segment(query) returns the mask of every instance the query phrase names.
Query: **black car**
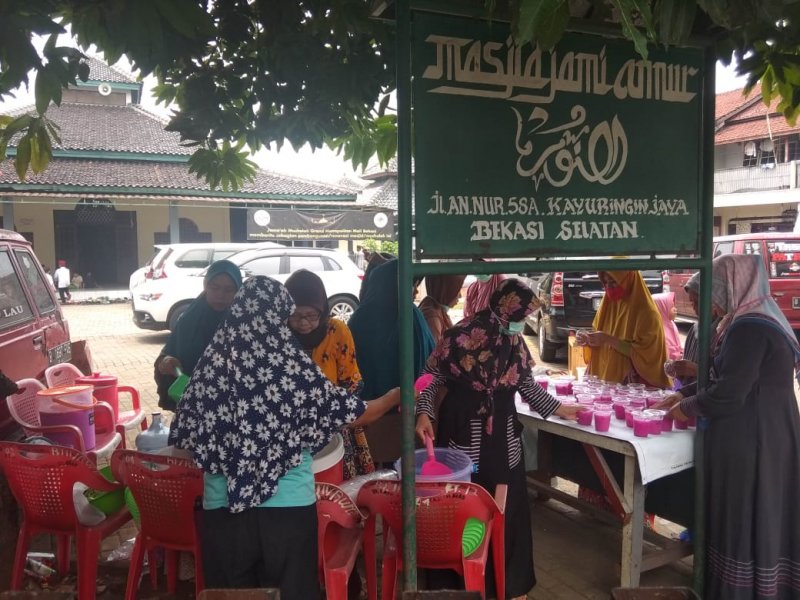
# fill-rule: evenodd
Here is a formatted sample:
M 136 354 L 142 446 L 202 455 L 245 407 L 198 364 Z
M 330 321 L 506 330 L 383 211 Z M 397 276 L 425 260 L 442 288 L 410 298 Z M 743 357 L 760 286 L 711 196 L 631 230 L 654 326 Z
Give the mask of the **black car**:
M 604 292 L 596 272 L 554 272 L 546 273 L 540 277 L 534 290 L 543 304 L 542 308 L 531 314 L 526 320 L 526 331 L 538 335 L 538 347 L 541 360 L 548 362 L 554 360 L 557 349 L 567 343 L 570 329 L 591 328 L 595 314 L 600 305 Z M 646 270 L 641 272 L 652 295 L 663 291 L 662 271 Z

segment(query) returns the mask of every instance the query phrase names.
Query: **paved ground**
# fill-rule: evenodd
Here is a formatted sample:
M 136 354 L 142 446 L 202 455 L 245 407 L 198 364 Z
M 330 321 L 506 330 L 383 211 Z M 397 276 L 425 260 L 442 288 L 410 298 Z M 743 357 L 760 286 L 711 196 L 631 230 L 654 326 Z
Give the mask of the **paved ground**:
M 531 503 L 536 569 L 539 584 L 529 595 L 529 599 L 548 600 L 608 599 L 618 577 L 614 559 L 621 552 L 619 531 L 552 500 L 542 503 Z M 139 329 L 132 323 L 130 305 L 126 303 L 103 305 L 68 305 L 64 307 L 73 340 L 84 339 L 88 340 L 96 370 L 117 376 L 120 384 L 131 385 L 139 390 L 142 403 L 150 411 L 158 410 L 153 377 L 153 361 L 168 337 L 166 332 L 147 332 Z M 690 562 L 686 561 L 643 574 L 642 585 L 689 585 L 691 575 Z M 103 545 L 107 552 L 136 535 L 132 526 Z M 551 365 L 556 368 L 564 368 L 564 363 Z M 530 344 L 535 354 L 535 337 Z M 105 597 L 114 597 L 110 589 Z

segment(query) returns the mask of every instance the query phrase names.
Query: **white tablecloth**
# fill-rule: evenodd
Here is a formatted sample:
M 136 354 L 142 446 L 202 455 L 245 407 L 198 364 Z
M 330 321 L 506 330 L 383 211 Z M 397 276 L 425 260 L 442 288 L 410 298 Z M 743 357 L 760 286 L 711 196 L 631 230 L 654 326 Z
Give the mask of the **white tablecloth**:
M 552 415 L 548 420 L 563 426 L 629 442 L 635 450 L 640 471 L 642 483 L 646 484 L 655 480 L 692 467 L 694 455 L 694 429 L 678 430 L 644 438 L 634 436 L 632 428 L 627 428 L 624 421 L 616 419 L 612 414 L 611 426 L 608 432 L 602 433 L 595 431 L 594 426 L 582 426 L 573 421 L 564 420 Z M 517 410 L 524 425 L 529 418 L 542 420 L 541 416 L 532 410 L 517 397 Z

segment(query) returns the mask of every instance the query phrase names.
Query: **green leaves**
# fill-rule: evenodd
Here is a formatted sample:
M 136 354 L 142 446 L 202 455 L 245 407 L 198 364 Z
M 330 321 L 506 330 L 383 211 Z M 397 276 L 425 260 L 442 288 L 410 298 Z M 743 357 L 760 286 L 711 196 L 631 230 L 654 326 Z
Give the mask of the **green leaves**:
M 28 168 L 35 173 L 40 173 L 46 169 L 52 157 L 52 138 L 59 144 L 58 127 L 44 116 L 24 115 L 16 118 L 4 116 L 0 117 L 0 161 L 5 157 L 8 146 L 15 140 L 16 151 L 15 162 L 15 170 L 20 180 L 26 180 Z
M 397 149 L 397 138 L 396 115 L 384 115 L 378 117 L 360 120 L 351 120 L 351 126 L 350 131 L 343 135 L 328 141 L 327 145 L 338 154 L 342 155 L 344 159 L 350 161 L 354 169 L 365 168 L 373 156 L 377 156 L 380 165 L 384 166 L 395 156 Z
M 632 40 L 638 54 L 646 60 L 648 55 L 647 43 L 648 39 L 655 40 L 655 34 L 650 6 L 650 0 L 611 0 L 611 3 L 617 8 L 623 33 L 628 38 Z M 643 34 L 637 26 L 638 20 L 645 31 Z
M 691 33 L 697 11 L 697 0 L 656 0 L 654 12 L 659 41 L 667 46 L 677 44 L 687 39 Z
M 518 43 L 530 42 L 535 43 L 547 50 L 552 49 L 555 44 L 562 36 L 568 23 L 570 16 L 569 2 L 565 0 L 519 0 L 519 14 L 516 23 L 515 37 Z
M 196 174 L 199 179 L 205 179 L 209 184 L 212 190 L 219 186 L 225 191 L 239 189 L 245 181 L 252 181 L 256 173 L 257 165 L 248 159 L 248 153 L 241 149 L 245 145 L 241 142 L 234 147 L 226 140 L 220 148 L 213 149 L 209 148 L 198 149 L 189 159 L 189 172 Z

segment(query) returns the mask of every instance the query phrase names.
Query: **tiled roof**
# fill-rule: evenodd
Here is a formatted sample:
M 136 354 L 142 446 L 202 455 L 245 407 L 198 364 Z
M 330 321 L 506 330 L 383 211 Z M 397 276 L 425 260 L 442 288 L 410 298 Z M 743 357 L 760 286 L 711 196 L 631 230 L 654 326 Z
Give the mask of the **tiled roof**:
M 87 62 L 90 68 L 89 80 L 94 81 L 99 81 L 115 83 L 138 83 L 134 76 L 116 67 L 110 66 L 104 62 L 90 56 L 82 62 Z
M 71 103 L 65 103 L 60 106 L 52 105 L 48 108 L 47 116 L 61 128 L 59 133 L 62 143 L 54 147 L 66 150 L 83 150 L 139 153 L 189 156 L 195 149 L 180 145 L 178 133 L 164 131 L 165 121 L 135 105 L 120 106 Z M 35 113 L 35 107 L 26 107 L 10 112 L 15 116 L 28 113 Z
M 760 95 L 760 88 L 756 87 L 748 98 L 742 97 L 742 90 L 738 90 L 717 96 L 717 116 L 719 128 L 715 134 L 715 144 L 720 145 L 782 136 L 794 133 L 800 133 L 800 127 L 793 127 L 788 124 L 783 116 L 777 112 L 778 98 L 774 98 L 769 107 L 764 104 Z M 721 114 L 721 107 L 728 112 Z M 719 101 L 722 96 L 726 97 Z
M 127 160 L 93 160 L 54 158 L 44 172 L 35 175 L 30 172 L 25 184 L 48 186 L 76 186 L 90 191 L 94 188 L 133 188 L 137 191 L 123 190 L 132 194 L 139 193 L 146 194 L 155 189 L 175 190 L 178 194 L 182 191 L 211 191 L 206 182 L 189 173 L 187 163 L 169 163 Z M 353 191 L 336 186 L 313 182 L 276 173 L 259 170 L 254 181 L 245 183 L 238 193 L 248 194 L 314 196 L 337 196 L 344 201 L 356 197 Z M 0 190 L 7 184 L 21 184 L 10 159 L 0 163 Z

